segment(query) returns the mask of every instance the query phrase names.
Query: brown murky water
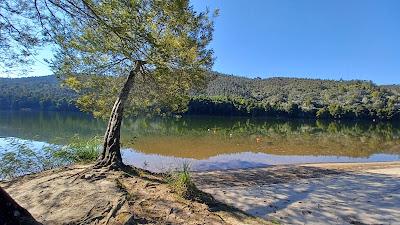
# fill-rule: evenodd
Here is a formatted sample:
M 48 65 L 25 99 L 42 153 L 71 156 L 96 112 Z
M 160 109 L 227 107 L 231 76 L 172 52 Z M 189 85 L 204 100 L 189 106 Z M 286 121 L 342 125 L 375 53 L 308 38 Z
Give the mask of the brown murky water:
M 299 120 L 284 120 L 208 117 L 185 117 L 180 119 L 172 118 L 148 118 L 126 119 L 124 123 L 123 133 L 124 160 L 128 163 L 154 170 L 163 170 L 189 162 L 194 170 L 226 169 L 264 166 L 274 164 L 320 162 L 345 162 L 386 161 L 400 160 L 400 122 L 385 123 L 365 122 L 330 122 Z M 56 144 L 66 143 L 69 138 L 75 135 L 83 137 L 101 136 L 104 132 L 105 122 L 80 113 L 46 113 L 24 112 L 0 112 L 0 136 L 4 138 L 14 137 L 26 140 Z

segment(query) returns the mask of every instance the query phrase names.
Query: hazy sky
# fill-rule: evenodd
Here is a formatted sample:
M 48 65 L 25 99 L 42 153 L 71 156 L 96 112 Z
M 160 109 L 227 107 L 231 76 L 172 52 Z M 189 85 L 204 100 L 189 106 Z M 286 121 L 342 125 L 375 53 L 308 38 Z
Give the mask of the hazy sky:
M 281 76 L 332 79 L 357 79 L 372 80 L 378 84 L 400 83 L 400 0 L 192 0 L 196 10 L 204 10 L 207 6 L 211 9 L 220 8 L 220 15 L 216 20 L 214 39 L 211 46 L 215 51 L 216 60 L 214 70 L 224 73 L 253 77 L 262 77 Z M 42 75 L 51 73 L 43 63 L 37 63 L 32 74 Z M 51 51 L 47 49 L 38 58 L 51 58 Z

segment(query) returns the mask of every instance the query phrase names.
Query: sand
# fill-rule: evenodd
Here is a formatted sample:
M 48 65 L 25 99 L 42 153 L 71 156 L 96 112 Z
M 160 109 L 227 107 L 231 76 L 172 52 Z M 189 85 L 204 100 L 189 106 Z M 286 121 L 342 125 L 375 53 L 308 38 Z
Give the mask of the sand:
M 9 182 L 0 182 L 1 186 L 42 224 L 236 224 L 322 224 L 400 224 L 400 162 L 392 163 L 340 163 L 274 166 L 263 168 L 193 173 L 193 178 L 200 189 L 214 196 L 217 201 L 209 200 L 205 202 L 184 199 L 176 195 L 164 181 L 161 175 L 142 171 L 138 174 L 122 172 L 111 172 L 97 171 L 83 172 L 89 167 L 79 165 L 47 171 L 37 174 L 25 176 Z
M 195 174 L 196 183 L 200 189 L 213 195 L 216 199 L 236 207 L 250 214 L 283 224 L 400 224 L 400 162 L 392 163 L 346 163 L 316 164 L 281 166 L 242 170 L 203 172 Z
M 28 175 L 9 182 L 0 182 L 1 186 L 23 207 L 29 211 L 37 221 L 45 225 L 72 224 L 183 224 L 270 224 L 269 222 L 250 216 L 238 210 L 215 201 L 211 196 L 200 192 L 202 199 L 187 200 L 172 191 L 169 185 L 165 183 L 161 175 L 138 170 L 132 172 L 92 170 L 88 170 L 88 166 L 75 165 L 70 167 L 47 171 L 32 175 Z

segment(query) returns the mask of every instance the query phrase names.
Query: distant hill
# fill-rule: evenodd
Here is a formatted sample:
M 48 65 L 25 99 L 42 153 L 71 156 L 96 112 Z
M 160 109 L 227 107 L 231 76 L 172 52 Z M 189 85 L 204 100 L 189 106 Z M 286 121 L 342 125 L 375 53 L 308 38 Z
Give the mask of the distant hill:
M 263 79 L 259 78 L 254 79 L 217 73 L 213 73 L 211 81 L 205 89 L 193 94 L 187 113 L 190 114 L 236 116 L 266 116 L 323 118 L 340 119 L 347 118 L 352 119 L 356 118 L 367 119 L 398 119 L 400 112 L 400 85 L 388 85 L 380 86 L 368 81 L 361 81 L 357 80 L 347 81 L 324 80 L 316 79 L 285 78 L 279 77 Z M 17 78 L 0 78 L 0 109 L 19 109 L 62 110 L 77 110 L 73 104 L 76 97 L 75 93 L 65 88 L 61 88 L 56 77 L 52 76 Z
M 74 103 L 74 99 L 76 98 L 76 94 L 70 90 L 60 87 L 58 79 L 54 76 L 42 76 L 38 77 L 12 78 L 0 78 L 0 109 L 5 110 L 35 110 L 58 111 L 78 111 Z
M 400 85 L 389 85 L 379 86 L 369 81 L 354 80 L 348 81 L 327 80 L 317 79 L 295 78 L 276 77 L 264 79 L 258 78 L 253 79 L 249 78 L 230 75 L 217 74 L 215 79 L 210 83 L 204 93 L 208 96 L 232 96 L 250 98 L 259 101 L 266 101 L 272 103 L 281 100 L 299 103 L 304 102 L 306 98 L 317 103 L 322 103 L 324 97 L 331 97 L 334 95 L 346 98 L 350 95 L 357 95 L 355 97 L 371 97 L 367 95 L 370 91 L 386 92 L 390 95 L 400 91 Z
M 200 114 L 219 114 L 226 115 L 233 112 L 234 115 L 273 116 L 306 117 L 332 118 L 335 119 L 344 118 L 385 119 L 398 118 L 400 105 L 400 85 L 380 86 L 368 81 L 353 80 L 349 81 L 323 80 L 319 79 L 287 78 L 277 77 L 264 79 L 258 78 L 253 79 L 242 77 L 220 74 L 216 74 L 215 78 L 211 81 L 206 89 L 199 93 L 193 96 L 193 100 L 188 112 L 192 113 L 201 112 Z

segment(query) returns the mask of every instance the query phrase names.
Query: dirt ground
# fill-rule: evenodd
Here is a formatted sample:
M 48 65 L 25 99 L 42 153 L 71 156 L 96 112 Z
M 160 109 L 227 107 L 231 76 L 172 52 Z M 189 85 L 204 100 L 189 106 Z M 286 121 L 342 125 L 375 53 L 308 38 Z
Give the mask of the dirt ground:
M 270 224 L 262 219 L 249 216 L 241 211 L 215 201 L 211 196 L 204 193 L 196 200 L 187 200 L 172 192 L 168 185 L 160 175 L 140 171 L 124 172 L 86 171 L 88 166 L 75 166 L 48 171 L 33 175 L 28 175 L 9 182 L 4 182 L 0 184 L 20 205 L 24 207 L 40 222 L 45 225 L 66 224 Z
M 349 163 L 315 164 L 280 166 L 274 166 L 263 168 L 223 171 L 202 172 L 193 174 L 198 187 L 202 190 L 213 195 L 216 199 L 236 207 L 250 214 L 283 224 L 400 224 L 400 161 L 390 163 Z
M 76 166 L 48 171 L 19 178 L 9 182 L 4 182 L 0 184 L 15 200 L 30 211 L 35 218 L 43 224 L 235 224 L 359 224 L 400 224 L 400 161 L 391 163 L 341 163 L 274 166 L 262 168 L 192 173 L 193 178 L 198 187 L 209 194 L 200 192 L 198 200 L 187 200 L 175 194 L 165 182 L 162 176 L 144 171 L 106 172 L 101 170 L 87 171 L 88 166 Z

